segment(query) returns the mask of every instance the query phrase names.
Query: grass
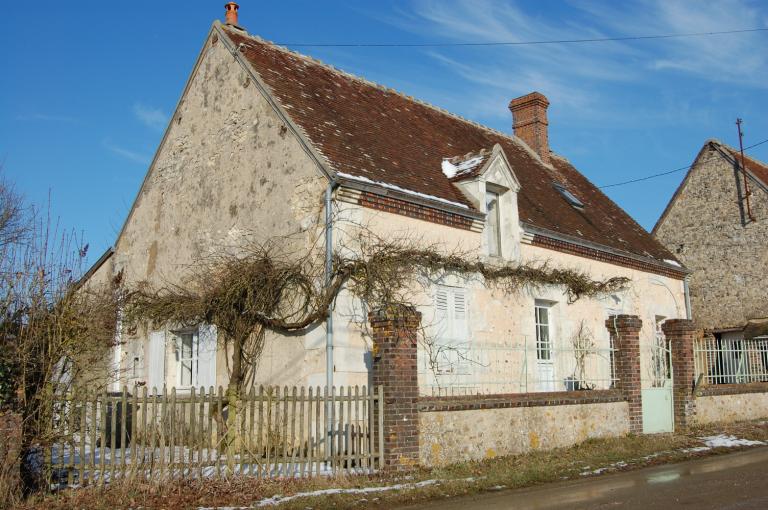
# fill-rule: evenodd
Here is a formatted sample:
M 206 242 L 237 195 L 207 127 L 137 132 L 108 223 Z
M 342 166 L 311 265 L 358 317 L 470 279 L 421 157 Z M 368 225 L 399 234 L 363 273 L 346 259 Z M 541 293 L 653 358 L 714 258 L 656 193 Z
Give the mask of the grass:
M 225 480 L 183 481 L 160 483 L 117 483 L 107 487 L 87 487 L 29 499 L 16 507 L 22 510 L 52 510 L 78 508 L 99 509 L 141 508 L 152 509 L 175 509 L 222 506 L 250 506 L 265 498 L 333 488 L 356 488 L 406 484 L 437 479 L 440 483 L 411 489 L 363 494 L 338 494 L 297 498 L 278 506 L 281 510 L 308 509 L 386 508 L 493 490 L 519 488 L 567 479 L 583 478 L 582 473 L 605 467 L 610 471 L 636 469 L 640 467 L 735 451 L 732 449 L 715 449 L 702 452 L 686 452 L 682 450 L 702 445 L 698 437 L 719 434 L 730 434 L 741 438 L 768 441 L 768 422 L 758 421 L 697 428 L 681 433 L 589 440 L 573 447 L 498 458 L 477 462 L 466 462 L 445 467 L 401 473 L 297 480 L 261 480 L 245 477 L 236 477 Z M 622 461 L 627 464 L 613 465 Z

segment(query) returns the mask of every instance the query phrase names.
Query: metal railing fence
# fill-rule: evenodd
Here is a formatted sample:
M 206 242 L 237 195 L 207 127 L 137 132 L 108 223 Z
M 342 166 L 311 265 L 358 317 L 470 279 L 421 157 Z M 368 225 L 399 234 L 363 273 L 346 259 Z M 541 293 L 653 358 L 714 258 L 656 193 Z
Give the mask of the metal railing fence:
M 448 347 L 439 345 L 420 346 L 418 358 L 420 394 L 428 396 L 440 396 L 598 390 L 613 388 L 617 380 L 615 368 L 615 350 L 609 345 L 599 345 L 595 343 L 579 346 L 551 344 L 544 355 L 534 339 L 525 337 L 502 344 L 486 344 L 474 341 L 461 344 L 454 343 Z
M 768 381 L 768 337 L 758 337 L 751 339 L 727 339 L 709 337 L 696 340 L 694 346 L 694 361 L 697 381 L 700 376 L 704 384 L 739 384 Z

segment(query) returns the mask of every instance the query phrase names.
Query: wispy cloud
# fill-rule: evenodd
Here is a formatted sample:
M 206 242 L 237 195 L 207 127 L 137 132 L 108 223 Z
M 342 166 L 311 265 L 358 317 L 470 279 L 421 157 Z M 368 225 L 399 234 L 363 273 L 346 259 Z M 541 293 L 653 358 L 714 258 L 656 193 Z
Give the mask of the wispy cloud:
M 32 121 L 53 122 L 76 123 L 80 121 L 76 118 L 68 116 L 55 115 L 39 113 L 29 113 L 27 114 L 21 114 L 16 116 L 16 120 L 23 121 Z
M 680 98 L 666 98 L 669 79 L 693 79 L 714 84 L 728 82 L 746 87 L 768 87 L 768 53 L 755 50 L 765 47 L 768 38 L 765 33 L 726 36 L 698 37 L 637 42 L 623 41 L 577 44 L 558 44 L 429 50 L 427 54 L 455 75 L 473 84 L 469 97 L 461 92 L 464 113 L 489 118 L 509 115 L 504 106 L 513 95 L 537 90 L 548 96 L 564 120 L 617 120 L 630 114 L 636 123 L 652 123 L 665 115 L 660 111 L 650 111 L 632 98 L 656 96 L 661 100 L 674 102 Z M 556 40 L 717 31 L 766 26 L 766 20 L 748 0 L 712 0 L 705 9 L 695 2 L 668 0 L 639 0 L 635 2 L 574 2 L 559 5 L 558 16 L 545 16 L 530 3 L 492 0 L 420 0 L 410 12 L 401 11 L 385 21 L 432 41 L 473 42 Z
M 147 126 L 153 129 L 160 130 L 164 128 L 168 121 L 168 115 L 160 109 L 148 106 L 140 102 L 136 102 L 133 107 L 133 111 L 138 120 L 139 120 Z
M 644 0 L 633 3 L 609 4 L 582 3 L 580 7 L 602 25 L 624 35 L 639 35 L 638 29 L 647 34 L 682 33 L 697 33 L 768 27 L 766 16 L 752 3 L 745 0 L 719 0 L 707 2 L 706 9 L 692 2 L 677 0 Z M 764 47 L 768 39 L 764 33 L 745 33 L 736 35 L 717 35 L 709 37 L 691 37 L 667 40 L 662 43 L 652 43 L 643 47 L 646 67 L 652 70 L 671 70 L 694 74 L 707 81 L 720 82 L 735 82 L 740 84 L 764 88 L 768 79 L 768 55 L 763 51 L 755 51 Z
M 150 162 L 150 158 L 148 155 L 121 147 L 108 140 L 104 140 L 102 144 L 104 148 L 115 154 L 133 162 L 146 165 Z

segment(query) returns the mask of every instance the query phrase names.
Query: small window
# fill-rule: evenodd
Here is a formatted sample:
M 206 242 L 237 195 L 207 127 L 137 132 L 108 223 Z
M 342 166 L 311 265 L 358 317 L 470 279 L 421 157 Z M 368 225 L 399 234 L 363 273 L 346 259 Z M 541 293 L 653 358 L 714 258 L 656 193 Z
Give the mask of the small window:
M 554 188 L 558 191 L 569 204 L 576 208 L 583 209 L 585 206 L 576 196 L 563 186 L 557 183 L 553 183 Z
M 501 256 L 500 215 L 499 208 L 499 194 L 491 191 L 486 191 L 486 238 L 488 249 L 488 254 L 492 256 Z
M 551 332 L 550 313 L 551 305 L 540 302 L 537 302 L 535 306 L 536 343 L 536 348 L 537 360 L 542 361 L 550 361 L 552 358 L 552 343 Z

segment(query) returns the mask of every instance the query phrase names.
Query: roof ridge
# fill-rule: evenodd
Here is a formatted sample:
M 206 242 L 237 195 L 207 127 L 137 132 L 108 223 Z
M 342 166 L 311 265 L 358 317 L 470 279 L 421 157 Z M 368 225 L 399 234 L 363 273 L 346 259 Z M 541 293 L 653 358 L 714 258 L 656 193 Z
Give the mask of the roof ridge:
M 386 91 L 427 107 L 451 117 L 505 138 L 521 146 L 528 147 L 525 143 L 513 134 L 507 133 L 462 116 L 456 113 L 428 102 L 428 101 L 418 98 L 388 86 L 349 72 L 334 66 L 315 57 L 296 51 L 255 34 L 251 34 L 242 29 L 239 34 L 267 45 L 280 51 L 311 62 L 350 79 L 372 86 L 380 90 Z M 540 156 L 531 149 L 531 153 L 540 159 Z M 542 161 L 545 166 L 547 165 Z

